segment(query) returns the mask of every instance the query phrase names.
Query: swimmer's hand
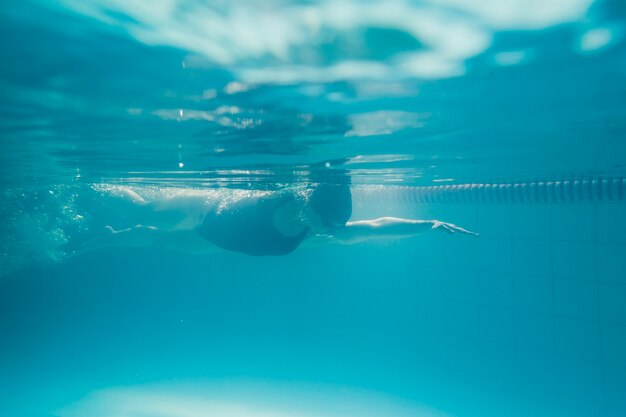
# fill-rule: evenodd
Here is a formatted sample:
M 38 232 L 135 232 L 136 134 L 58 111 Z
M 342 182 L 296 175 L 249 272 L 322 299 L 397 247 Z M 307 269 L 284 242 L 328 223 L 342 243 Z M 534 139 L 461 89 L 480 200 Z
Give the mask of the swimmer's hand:
M 124 229 L 116 230 L 111 226 L 108 225 L 97 231 L 92 239 L 81 244 L 76 254 L 84 253 L 103 248 L 120 246 L 129 247 L 134 247 L 149 246 L 158 243 L 158 237 L 161 235 L 159 229 L 153 226 L 136 225 L 132 227 Z
M 372 239 L 396 239 L 412 237 L 431 230 L 438 231 L 443 231 L 449 233 L 455 233 L 473 235 L 477 234 L 450 223 L 447 223 L 436 220 L 427 220 L 407 219 L 392 217 L 384 217 L 375 219 L 352 221 L 346 223 L 345 226 L 337 228 L 332 231 L 332 237 L 334 241 L 343 244 L 353 244 Z
M 478 233 L 473 232 L 453 224 L 440 221 L 436 220 L 432 220 L 432 230 L 438 230 L 453 234 L 456 233 L 466 234 L 476 236 L 478 236 Z
M 117 232 L 110 226 L 105 226 L 105 227 L 96 229 L 93 233 L 89 238 L 89 239 L 79 243 L 77 247 L 74 251 L 74 254 L 78 255 L 95 250 L 108 246 L 113 237 Z

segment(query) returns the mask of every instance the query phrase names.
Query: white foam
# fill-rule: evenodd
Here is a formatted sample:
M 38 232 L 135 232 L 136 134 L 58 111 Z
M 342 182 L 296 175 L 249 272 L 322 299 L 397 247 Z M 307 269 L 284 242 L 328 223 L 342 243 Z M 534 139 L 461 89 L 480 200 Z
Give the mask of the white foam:
M 529 52 L 522 50 L 517 50 L 515 51 L 507 51 L 498 53 L 494 55 L 494 60 L 497 65 L 504 66 L 512 66 L 521 64 L 528 61 L 529 57 Z
M 612 41 L 614 37 L 614 31 L 607 27 L 599 27 L 587 31 L 580 37 L 579 46 L 580 50 L 584 52 L 589 52 L 599 50 L 604 48 L 609 45 Z
M 353 136 L 360 136 L 389 135 L 408 128 L 417 128 L 423 126 L 423 123 L 427 116 L 422 114 L 402 111 L 396 111 L 384 110 L 351 115 L 347 116 L 352 125 L 352 129 L 344 134 L 348 137 Z
M 369 1 L 347 0 L 342 1 L 326 0 L 305 4 L 283 0 L 248 0 L 211 2 L 207 3 L 184 0 L 161 0 L 156 4 L 151 0 L 63 0 L 64 4 L 75 11 L 125 29 L 137 40 L 146 44 L 171 46 L 202 56 L 211 63 L 227 67 L 240 79 L 236 82 L 268 83 L 329 82 L 344 80 L 407 78 L 442 78 L 463 75 L 464 61 L 485 51 L 490 46 L 493 33 L 500 30 L 535 30 L 582 19 L 594 0 L 377 0 Z M 369 28 L 378 28 L 399 31 L 415 38 L 424 49 L 407 50 L 402 54 L 379 61 L 349 58 L 353 51 L 348 50 L 334 62 L 325 63 L 310 52 L 326 40 Z M 596 35 L 582 43 L 592 47 L 599 42 Z M 232 88 L 225 92 L 240 92 L 241 88 Z M 185 64 L 193 65 L 193 59 Z
M 233 106 L 221 106 L 213 110 L 181 109 L 158 109 L 152 112 L 153 115 L 165 120 L 175 120 L 179 122 L 186 121 L 200 121 L 211 122 L 226 127 L 232 127 L 238 129 L 245 129 L 254 127 L 262 124 L 262 120 L 242 117 L 232 117 L 243 111 L 239 107 Z
M 505 30 L 523 30 L 542 29 L 563 23 L 578 21 L 584 16 L 594 0 L 429 0 L 430 3 L 442 6 L 452 7 L 473 16 L 494 29 Z

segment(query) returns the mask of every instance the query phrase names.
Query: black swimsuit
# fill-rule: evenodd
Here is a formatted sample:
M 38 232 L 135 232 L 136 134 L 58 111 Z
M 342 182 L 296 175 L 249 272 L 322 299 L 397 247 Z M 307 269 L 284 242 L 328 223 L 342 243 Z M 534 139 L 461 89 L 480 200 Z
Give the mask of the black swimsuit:
M 299 198 L 294 192 L 285 190 L 268 194 L 260 197 L 256 196 L 244 197 L 227 206 L 208 213 L 197 231 L 201 236 L 220 248 L 256 256 L 279 255 L 285 255 L 295 250 L 311 231 L 309 226 L 294 236 L 286 236 L 277 229 L 274 223 L 274 216 L 277 209 Z M 307 201 L 301 203 L 306 204 L 318 214 L 323 225 L 330 230 L 342 226 L 349 220 L 352 210 L 351 196 L 349 184 L 346 180 L 343 184 L 329 184 L 319 183 L 311 192 Z
M 222 249 L 239 252 L 254 256 L 285 255 L 295 250 L 308 234 L 310 229 L 306 228 L 294 236 L 287 236 L 280 233 L 274 225 L 274 214 L 277 209 L 295 199 L 293 193 L 281 192 L 263 196 L 245 197 L 224 208 L 208 213 L 198 231 L 201 236 Z

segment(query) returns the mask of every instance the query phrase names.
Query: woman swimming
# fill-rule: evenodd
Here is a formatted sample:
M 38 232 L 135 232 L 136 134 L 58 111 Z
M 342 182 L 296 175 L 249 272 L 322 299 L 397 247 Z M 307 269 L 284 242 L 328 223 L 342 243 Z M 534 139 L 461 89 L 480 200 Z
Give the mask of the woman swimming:
M 327 243 L 352 244 L 377 238 L 395 239 L 409 237 L 431 230 L 474 235 L 476 234 L 452 224 L 434 220 L 416 220 L 391 217 L 385 217 L 369 220 L 349 221 L 352 214 L 352 199 L 349 184 L 322 183 L 303 189 L 272 191 L 257 191 L 178 189 L 153 189 L 141 196 L 141 190 L 130 187 L 112 186 L 102 190 L 123 202 L 123 219 L 117 219 L 117 224 L 106 224 L 104 234 L 84 245 L 81 251 L 111 246 L 148 246 L 153 245 L 193 252 L 213 252 L 221 249 L 255 256 L 286 255 L 300 246 Z M 134 223 L 132 227 L 118 227 L 123 221 Z

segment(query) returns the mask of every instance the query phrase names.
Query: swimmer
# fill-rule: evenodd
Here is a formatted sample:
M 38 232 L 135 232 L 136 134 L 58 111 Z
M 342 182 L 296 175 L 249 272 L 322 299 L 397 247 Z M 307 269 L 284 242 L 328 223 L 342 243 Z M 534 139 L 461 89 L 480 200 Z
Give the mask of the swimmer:
M 411 237 L 427 231 L 437 231 L 473 235 L 477 234 L 452 224 L 436 220 L 416 220 L 391 217 L 385 217 L 369 220 L 349 221 L 352 214 L 352 199 L 349 184 L 321 183 L 304 190 L 287 190 L 267 192 L 224 190 L 165 189 L 160 192 L 152 189 L 149 196 L 141 195 L 141 190 L 128 187 L 111 187 L 106 190 L 110 198 L 116 198 L 124 202 L 124 221 L 137 222 L 131 227 L 116 227 L 112 224 L 105 225 L 101 236 L 83 245 L 80 252 L 111 246 L 158 246 L 198 253 L 208 253 L 224 250 L 237 252 L 255 256 L 275 256 L 286 255 L 303 245 L 308 246 L 330 243 L 349 245 L 374 239 L 395 239 Z

